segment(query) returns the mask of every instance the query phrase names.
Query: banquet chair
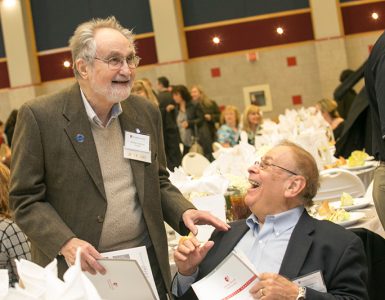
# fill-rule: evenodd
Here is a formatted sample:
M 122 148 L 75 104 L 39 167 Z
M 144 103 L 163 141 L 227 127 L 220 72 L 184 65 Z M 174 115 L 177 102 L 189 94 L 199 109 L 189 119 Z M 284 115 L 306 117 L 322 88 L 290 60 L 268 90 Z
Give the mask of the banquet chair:
M 353 198 L 362 197 L 365 193 L 365 187 L 363 183 L 359 177 L 353 173 L 347 170 L 336 168 L 324 170 L 320 172 L 320 187 L 316 195 L 312 201 L 317 202 L 326 200 L 331 201 L 335 201 L 339 200 L 343 192 L 350 194 Z
M 210 163 L 208 159 L 201 154 L 194 152 L 189 152 L 183 157 L 182 162 L 182 167 L 187 174 L 197 178 L 202 176 L 203 172 Z
M 353 228 L 349 230 L 359 236 L 363 243 L 367 261 L 368 271 L 368 287 L 369 299 L 374 300 L 381 300 L 385 299 L 385 287 L 384 283 L 385 273 L 385 239 L 379 235 L 365 228 Z

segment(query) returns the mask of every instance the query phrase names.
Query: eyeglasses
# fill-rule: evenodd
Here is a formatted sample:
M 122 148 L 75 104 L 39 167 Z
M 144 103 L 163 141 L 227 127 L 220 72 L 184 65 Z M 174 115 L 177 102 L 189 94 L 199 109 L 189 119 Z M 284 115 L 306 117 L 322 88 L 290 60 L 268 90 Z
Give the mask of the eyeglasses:
M 123 67 L 125 61 L 130 69 L 134 69 L 138 67 L 141 58 L 137 56 L 133 55 L 134 56 L 123 57 L 119 56 L 113 57 L 106 59 L 95 57 L 93 58 L 95 59 L 103 62 L 107 64 L 110 70 L 117 70 Z
M 259 169 L 264 170 L 268 168 L 269 167 L 275 167 L 287 172 L 293 175 L 297 176 L 298 174 L 292 171 L 278 165 L 274 164 L 270 162 L 264 161 L 266 160 L 261 159 L 261 161 L 257 161 L 256 160 L 255 165 L 259 167 Z

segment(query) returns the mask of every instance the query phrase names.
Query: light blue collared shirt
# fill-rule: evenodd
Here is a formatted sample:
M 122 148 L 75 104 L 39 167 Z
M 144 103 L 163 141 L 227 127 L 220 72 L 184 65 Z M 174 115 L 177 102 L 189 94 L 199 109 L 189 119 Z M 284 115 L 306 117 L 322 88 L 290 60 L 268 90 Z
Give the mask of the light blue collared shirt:
M 293 230 L 304 210 L 303 206 L 300 206 L 279 214 L 267 216 L 262 227 L 260 225 L 255 215 L 251 215 L 246 221 L 246 223 L 250 229 L 246 233 L 238 243 L 235 248 L 236 251 L 242 251 L 249 259 L 254 266 L 256 271 L 259 273 L 269 272 L 274 273 L 278 273 L 285 253 Z
M 86 111 L 88 117 L 90 121 L 94 123 L 96 125 L 102 128 L 108 127 L 113 120 L 117 118 L 122 112 L 122 108 L 120 102 L 113 105 L 111 110 L 111 114 L 110 118 L 107 123 L 105 127 L 91 106 L 82 90 L 80 88 L 82 98 Z
M 278 273 L 285 253 L 292 233 L 298 221 L 304 210 L 304 206 L 300 206 L 279 214 L 266 216 L 264 224 L 261 228 L 258 220 L 254 214 L 247 218 L 246 223 L 250 229 L 245 234 L 235 247 L 234 250 L 243 252 L 253 265 L 258 273 L 270 272 L 273 273 Z M 195 281 L 198 275 L 198 270 L 192 276 L 184 276 L 178 273 L 176 278 L 173 282 L 172 293 L 177 296 L 183 295 Z

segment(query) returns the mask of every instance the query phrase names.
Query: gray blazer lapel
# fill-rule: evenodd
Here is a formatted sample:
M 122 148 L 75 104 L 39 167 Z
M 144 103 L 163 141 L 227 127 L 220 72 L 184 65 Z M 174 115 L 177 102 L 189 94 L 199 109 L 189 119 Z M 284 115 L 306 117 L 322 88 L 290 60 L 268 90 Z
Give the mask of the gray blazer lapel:
M 87 114 L 84 106 L 82 100 L 79 85 L 75 84 L 71 88 L 66 96 L 66 102 L 64 106 L 63 113 L 64 117 L 68 120 L 68 125 L 64 128 L 74 148 L 102 196 L 106 200 L 103 180 L 96 148 Z M 71 165 L 71 162 L 67 163 Z
M 139 121 L 139 113 L 134 106 L 132 102 L 131 103 L 129 98 L 122 103 L 123 113 L 119 115 L 119 119 L 124 141 L 125 139 L 125 132 L 128 131 L 136 133 L 138 128 L 141 133 L 149 134 L 148 133 L 144 124 Z M 145 163 L 140 161 L 130 160 L 131 167 L 140 203 L 143 204 L 144 198 L 144 186 L 145 178 L 144 171 Z
M 284 256 L 279 273 L 280 274 L 290 279 L 298 277 L 300 271 L 303 265 L 311 246 L 313 242 L 313 238 L 311 235 L 315 228 L 313 219 L 311 218 L 305 210 L 303 213 L 294 229 Z

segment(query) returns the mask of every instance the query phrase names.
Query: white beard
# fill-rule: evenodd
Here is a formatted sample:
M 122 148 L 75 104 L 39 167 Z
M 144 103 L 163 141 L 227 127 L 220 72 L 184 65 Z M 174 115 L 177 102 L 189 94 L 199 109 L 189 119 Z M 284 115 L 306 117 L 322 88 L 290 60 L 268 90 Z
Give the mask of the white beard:
M 124 86 L 118 86 L 118 84 L 115 84 L 115 86 L 101 87 L 98 85 L 92 80 L 91 79 L 90 85 L 91 89 L 97 94 L 101 95 L 109 101 L 109 102 L 116 103 L 120 102 L 126 99 L 130 96 L 131 92 L 131 87 L 130 85 Z

